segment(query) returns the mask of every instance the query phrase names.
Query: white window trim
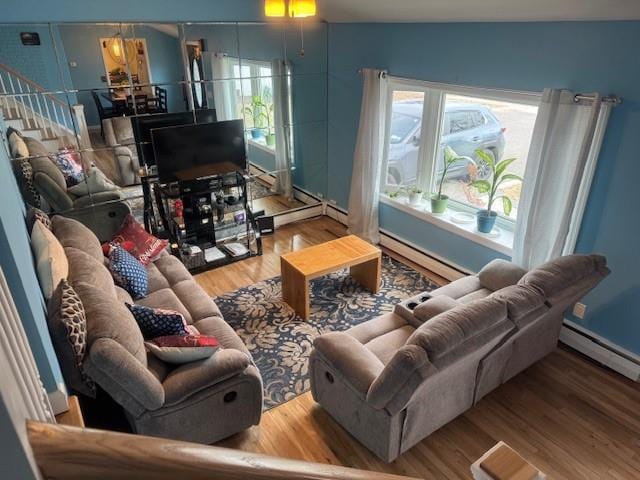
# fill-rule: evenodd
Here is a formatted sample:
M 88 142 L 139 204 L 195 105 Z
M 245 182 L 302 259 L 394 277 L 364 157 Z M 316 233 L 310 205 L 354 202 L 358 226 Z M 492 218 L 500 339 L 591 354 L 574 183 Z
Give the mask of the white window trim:
M 386 183 L 388 150 L 392 109 L 392 95 L 387 95 L 388 100 L 385 133 L 382 187 L 380 198 L 381 202 L 406 212 L 418 218 L 434 224 L 439 227 L 509 256 L 512 256 L 513 238 L 516 220 L 499 214 L 496 225 L 502 230 L 497 238 L 476 231 L 475 223 L 462 225 L 451 221 L 449 217 L 452 212 L 464 212 L 474 214 L 478 209 L 450 199 L 447 211 L 443 215 L 431 214 L 428 199 L 435 186 L 435 177 L 434 172 L 436 168 L 434 148 L 438 148 L 442 126 L 439 121 L 437 128 L 421 131 L 419 150 L 419 162 L 417 168 L 417 186 L 425 192 L 426 204 L 424 199 L 419 206 L 409 205 L 405 197 L 392 198 L 384 192 L 395 187 Z M 388 92 L 397 90 L 425 92 L 425 104 L 431 108 L 423 108 L 423 125 L 430 123 L 426 121 L 428 116 L 441 118 L 444 99 L 446 93 L 538 106 L 541 100 L 542 92 L 517 91 L 465 86 L 398 77 L 387 76 Z
M 253 138 L 247 138 L 247 143 L 253 147 L 257 148 L 266 152 L 270 154 L 275 155 L 275 146 L 271 147 L 263 143 L 255 141 Z

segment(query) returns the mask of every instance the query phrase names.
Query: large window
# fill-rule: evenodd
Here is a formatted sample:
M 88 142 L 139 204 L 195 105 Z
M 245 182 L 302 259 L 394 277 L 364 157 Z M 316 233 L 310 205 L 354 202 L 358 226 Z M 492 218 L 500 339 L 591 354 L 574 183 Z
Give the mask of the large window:
M 247 132 L 247 138 L 251 141 L 273 149 L 275 148 L 273 89 L 272 68 L 268 62 L 248 61 L 243 61 L 241 66 L 235 58 L 232 63 L 235 82 L 236 98 L 241 99 L 237 104 L 239 118 L 243 118 Z
M 472 213 L 487 206 L 488 194 L 477 188 L 478 180 L 491 180 L 491 170 L 485 160 L 487 155 L 495 163 L 514 158 L 506 170 L 511 174 L 499 185 L 497 196 L 508 196 L 511 200 L 511 212 L 505 212 L 502 201 L 495 202 L 492 208 L 501 216 L 500 224 L 509 227 L 516 220 L 522 183 L 516 179 L 524 174 L 540 97 L 535 94 L 517 93 L 461 87 L 446 87 L 423 82 L 401 81 L 390 79 L 387 112 L 383 190 L 387 195 L 398 200 L 407 199 L 410 192 L 423 191 L 423 198 L 419 203 L 413 202 L 412 209 L 430 212 L 430 195 L 437 191 L 443 176 L 446 151 L 457 159 L 449 166 L 442 185 L 442 194 L 449 197 L 448 211 L 439 218 L 446 218 L 459 213 Z

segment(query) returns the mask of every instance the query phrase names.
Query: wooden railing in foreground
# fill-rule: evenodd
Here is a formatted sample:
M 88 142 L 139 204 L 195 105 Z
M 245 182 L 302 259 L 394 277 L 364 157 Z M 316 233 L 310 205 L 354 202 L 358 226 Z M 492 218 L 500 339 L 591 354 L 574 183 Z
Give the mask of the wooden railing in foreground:
M 27 421 L 27 432 L 36 461 L 45 479 L 122 479 L 127 478 L 165 480 L 183 479 L 196 480 L 237 480 L 241 479 L 276 480 L 418 480 L 407 477 L 354 469 L 338 466 L 285 459 L 244 452 L 236 450 L 142 436 Z

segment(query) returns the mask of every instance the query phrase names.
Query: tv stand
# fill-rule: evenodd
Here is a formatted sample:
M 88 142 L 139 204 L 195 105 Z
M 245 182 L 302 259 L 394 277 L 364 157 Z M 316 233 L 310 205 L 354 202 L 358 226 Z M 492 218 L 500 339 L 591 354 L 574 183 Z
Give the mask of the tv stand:
M 247 177 L 239 171 L 227 174 L 186 182 L 177 182 L 165 185 L 155 184 L 154 188 L 162 225 L 168 233 L 172 253 L 182 261 L 193 274 L 254 256 L 262 254 L 262 244 L 258 227 L 247 201 Z M 176 213 L 176 204 L 182 203 L 182 216 L 178 208 Z

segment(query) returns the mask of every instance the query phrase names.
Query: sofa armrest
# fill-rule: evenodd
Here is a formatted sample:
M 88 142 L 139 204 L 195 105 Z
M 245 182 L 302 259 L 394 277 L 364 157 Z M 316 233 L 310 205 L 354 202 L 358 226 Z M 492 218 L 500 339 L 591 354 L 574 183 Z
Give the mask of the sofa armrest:
M 355 338 L 343 332 L 332 332 L 317 337 L 314 342 L 315 353 L 324 358 L 345 381 L 364 398 L 371 385 L 384 368 L 384 364 L 374 354 Z
M 180 366 L 171 371 L 164 380 L 162 385 L 165 392 L 165 406 L 173 405 L 181 402 L 190 396 L 204 389 L 215 385 L 245 371 L 251 362 L 250 356 L 238 350 L 229 348 L 221 350 L 207 359 L 188 363 Z
M 146 410 L 156 410 L 164 404 L 165 398 L 165 393 L 162 385 L 151 372 L 120 344 L 109 338 L 99 338 L 92 344 L 84 364 L 84 368 L 88 375 L 128 411 L 138 416 Z
M 105 142 L 108 146 L 113 147 L 118 145 L 115 135 L 113 124 L 110 118 L 102 120 L 102 124 L 104 135 Z
M 405 388 L 412 388 L 418 385 L 412 385 L 412 380 L 421 381 L 421 379 L 414 376 L 420 370 L 429 363 L 427 354 L 424 349 L 416 345 L 405 345 L 397 351 L 381 373 L 371 385 L 367 393 L 366 399 L 374 408 L 383 409 Z
M 114 202 L 104 203 L 82 208 L 77 208 L 63 212 L 64 216 L 70 218 L 77 220 L 89 228 L 98 238 L 102 242 L 111 240 L 115 234 L 120 228 L 124 220 L 131 212 L 129 205 L 124 201 Z
M 41 172 L 35 172 L 33 179 L 36 188 L 39 193 L 55 211 L 60 212 L 72 208 L 73 202 L 71 198 L 66 191 L 61 188 L 49 175 Z

